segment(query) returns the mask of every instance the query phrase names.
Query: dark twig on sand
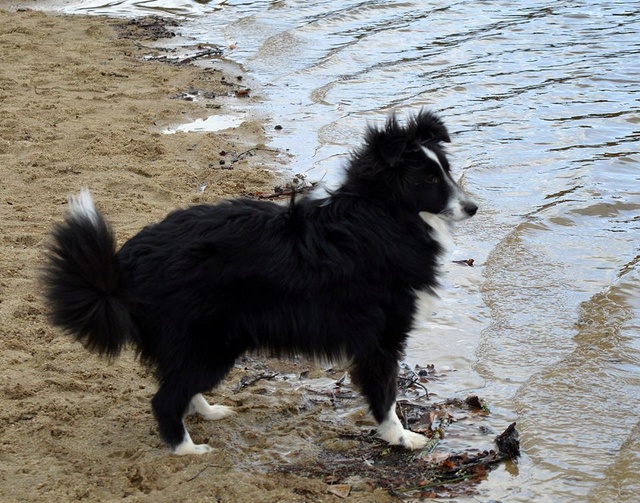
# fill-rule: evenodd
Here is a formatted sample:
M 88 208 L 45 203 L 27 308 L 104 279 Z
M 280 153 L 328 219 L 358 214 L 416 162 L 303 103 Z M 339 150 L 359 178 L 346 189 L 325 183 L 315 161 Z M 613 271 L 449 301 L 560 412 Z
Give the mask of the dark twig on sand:
M 191 63 L 196 60 L 209 57 L 217 57 L 222 55 L 223 51 L 219 48 L 208 48 L 189 56 L 177 60 L 177 64 L 187 64 Z
M 186 482 L 190 482 L 196 479 L 208 469 L 211 468 L 228 468 L 230 467 L 220 465 L 208 464 L 207 464 L 193 476 L 185 480 Z
M 264 373 L 257 376 L 252 377 L 248 376 L 243 377 L 238 383 L 233 393 L 238 393 L 245 388 L 250 386 L 261 380 L 269 380 L 276 377 L 280 374 L 276 372 L 271 374 Z

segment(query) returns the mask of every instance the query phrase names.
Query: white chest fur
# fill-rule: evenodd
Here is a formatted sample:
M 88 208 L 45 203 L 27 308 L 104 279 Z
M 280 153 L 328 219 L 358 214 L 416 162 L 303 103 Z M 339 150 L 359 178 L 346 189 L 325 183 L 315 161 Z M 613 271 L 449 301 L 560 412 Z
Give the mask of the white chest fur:
M 450 231 L 450 224 L 439 216 L 432 213 L 422 212 L 418 215 L 433 229 L 432 236 L 434 240 L 438 241 L 443 248 L 442 256 L 449 254 L 453 251 L 454 247 L 453 238 Z

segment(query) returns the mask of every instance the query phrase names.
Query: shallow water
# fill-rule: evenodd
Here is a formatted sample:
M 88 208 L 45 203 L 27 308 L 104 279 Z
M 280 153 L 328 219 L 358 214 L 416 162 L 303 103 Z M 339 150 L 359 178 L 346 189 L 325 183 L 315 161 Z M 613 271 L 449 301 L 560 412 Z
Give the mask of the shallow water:
M 435 363 L 448 377 L 430 388 L 439 395 L 478 393 L 489 401 L 496 430 L 516 419 L 525 451 L 517 466 L 496 470 L 482 485 L 478 501 L 635 501 L 640 490 L 640 265 L 640 5 L 632 1 L 398 1 L 384 2 L 362 1 L 115 1 L 107 2 L 51 2 L 46 5 L 69 12 L 120 15 L 159 13 L 183 20 L 182 33 L 199 41 L 227 47 L 226 56 L 238 62 L 260 85 L 266 101 L 249 112 L 264 117 L 275 147 L 289 149 L 296 157 L 294 171 L 308 171 L 310 178 L 330 180 L 337 177 L 346 152 L 358 143 L 366 121 L 380 122 L 389 111 L 430 107 L 440 112 L 452 131 L 451 162 L 482 206 L 479 215 L 458 227 L 456 259 L 475 258 L 475 268 L 451 265 L 443 298 L 432 320 L 419 323 L 407 358 L 414 363 Z
M 162 132 L 166 134 L 172 134 L 178 132 L 213 132 L 237 127 L 244 121 L 240 118 L 232 115 L 213 115 L 204 119 L 197 119 L 191 122 L 177 125 L 165 128 Z

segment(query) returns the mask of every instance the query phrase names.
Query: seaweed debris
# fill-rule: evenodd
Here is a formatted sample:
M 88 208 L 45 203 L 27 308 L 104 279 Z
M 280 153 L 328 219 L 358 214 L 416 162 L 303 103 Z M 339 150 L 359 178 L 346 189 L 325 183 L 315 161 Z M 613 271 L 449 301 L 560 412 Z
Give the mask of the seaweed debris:
M 439 402 L 431 401 L 426 386 L 427 381 L 439 379 L 433 365 L 410 367 L 403 363 L 398 382 L 397 413 L 405 427 L 425 435 L 429 440 L 426 447 L 419 451 L 408 451 L 402 447 L 390 446 L 377 438 L 374 430 L 357 433 L 346 432 L 339 435 L 340 439 L 345 441 L 345 448 L 336 447 L 323 449 L 313 463 L 282 464 L 273 470 L 322 480 L 331 487 L 339 486 L 340 494 L 349 494 L 348 487 L 364 483 L 369 486 L 384 488 L 391 494 L 402 499 L 450 498 L 455 496 L 476 494 L 479 481 L 484 480 L 492 469 L 501 464 L 514 461 L 519 455 L 519 436 L 514 423 L 494 439 L 495 448 L 474 451 L 470 446 L 462 452 L 449 452 L 441 447 L 436 451 L 436 447 L 445 436 L 450 425 L 464 419 L 472 424 L 486 419 L 491 414 L 487 403 L 475 394 L 462 399 L 450 399 Z M 334 407 L 337 400 L 358 397 L 356 392 L 345 375 L 324 392 L 315 389 L 316 394 L 330 396 Z

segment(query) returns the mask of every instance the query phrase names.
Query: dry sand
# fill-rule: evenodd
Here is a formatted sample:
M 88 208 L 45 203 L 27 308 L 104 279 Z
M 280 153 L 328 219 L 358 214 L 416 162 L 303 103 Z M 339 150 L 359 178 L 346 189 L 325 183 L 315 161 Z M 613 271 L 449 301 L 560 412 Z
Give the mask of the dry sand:
M 332 480 L 310 479 L 286 472 L 287 462 L 313 462 L 324 452 L 357 447 L 357 441 L 337 438 L 344 434 L 358 435 L 369 422 L 356 403 L 350 403 L 338 418 L 329 398 L 309 392 L 298 374 L 311 370 L 309 377 L 323 377 L 325 372 L 298 362 L 269 362 L 270 370 L 251 360 L 241 361 L 226 382 L 207 398 L 236 408 L 238 416 L 218 423 L 188 418 L 188 427 L 195 442 L 208 442 L 216 449 L 212 455 L 179 457 L 170 455 L 158 437 L 149 402 L 157 387 L 148 372 L 129 353 L 112 363 L 95 357 L 48 325 L 39 299 L 38 270 L 42 262 L 42 249 L 52 224 L 61 218 L 68 194 L 89 186 L 101 210 L 109 217 L 121 242 L 177 206 L 251 192 L 273 190 L 274 174 L 266 169 L 279 165 L 276 154 L 260 148 L 265 140 L 261 124 L 255 122 L 215 134 L 160 134 L 162 127 L 211 114 L 202 103 L 178 98 L 186 91 L 232 96 L 240 84 L 235 75 L 141 59 L 149 51 L 136 40 L 145 36 L 117 20 L 47 15 L 29 11 L 11 13 L 0 11 L 0 438 L 0 501 L 71 501 L 200 502 L 339 501 L 329 491 Z M 396 498 L 364 481 L 351 480 L 350 501 L 390 501 Z M 235 393 L 239 380 L 263 372 L 280 371 L 286 378 L 260 380 Z

